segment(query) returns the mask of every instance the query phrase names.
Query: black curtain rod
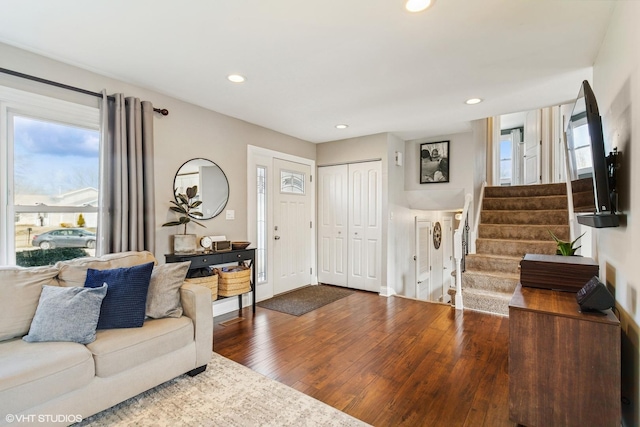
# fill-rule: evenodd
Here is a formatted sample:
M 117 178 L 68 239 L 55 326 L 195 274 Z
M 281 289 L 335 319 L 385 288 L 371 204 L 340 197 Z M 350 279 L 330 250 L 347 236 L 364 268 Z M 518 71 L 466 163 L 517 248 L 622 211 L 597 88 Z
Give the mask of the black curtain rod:
M 19 72 L 3 68 L 0 68 L 0 72 L 22 78 L 38 82 L 73 91 L 93 96 L 100 98 L 104 98 L 103 97 L 102 93 L 95 92 L 76 87 L 53 81 L 33 76 Z M 166 116 L 170 113 L 167 109 L 154 108 L 154 111 Z M 115 98 L 111 96 L 107 96 L 109 100 L 115 100 Z

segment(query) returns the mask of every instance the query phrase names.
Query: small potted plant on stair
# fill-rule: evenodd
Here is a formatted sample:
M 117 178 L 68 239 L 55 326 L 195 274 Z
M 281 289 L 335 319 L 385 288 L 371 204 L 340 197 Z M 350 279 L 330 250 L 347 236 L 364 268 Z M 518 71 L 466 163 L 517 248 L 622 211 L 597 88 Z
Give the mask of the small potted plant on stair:
M 582 246 L 573 247 L 577 242 L 586 232 L 581 235 L 574 240 L 570 242 L 564 241 L 558 238 L 552 231 L 548 230 L 549 233 L 555 241 L 557 246 L 556 254 L 564 256 L 575 256 L 575 252 Z
M 192 222 L 202 227 L 206 227 L 192 218 L 194 217 L 203 217 L 202 212 L 196 210 L 203 202 L 199 200 L 195 200 L 198 188 L 197 186 L 192 186 L 187 188 L 185 193 L 178 193 L 176 188 L 176 200 L 169 201 L 175 206 L 170 206 L 170 210 L 180 214 L 178 220 L 167 222 L 161 226 L 177 226 L 184 225 L 184 230 L 183 234 L 178 234 L 174 235 L 174 253 L 189 253 L 195 251 L 196 247 L 196 234 L 187 234 L 187 224 Z

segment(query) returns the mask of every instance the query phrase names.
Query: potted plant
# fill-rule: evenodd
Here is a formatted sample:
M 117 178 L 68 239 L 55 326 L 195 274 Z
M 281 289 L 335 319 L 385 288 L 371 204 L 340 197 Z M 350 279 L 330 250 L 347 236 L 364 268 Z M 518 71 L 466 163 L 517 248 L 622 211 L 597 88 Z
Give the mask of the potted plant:
M 169 201 L 174 205 L 169 208 L 180 215 L 178 220 L 167 222 L 161 226 L 177 226 L 184 225 L 184 230 L 183 234 L 178 234 L 174 235 L 174 253 L 186 253 L 195 251 L 196 247 L 196 234 L 187 234 L 187 224 L 192 222 L 204 228 L 205 226 L 192 218 L 193 216 L 202 217 L 202 212 L 196 210 L 202 203 L 202 201 L 194 200 L 197 195 L 198 186 L 187 187 L 186 193 L 178 193 L 176 188 L 176 200 Z
M 577 242 L 586 232 L 581 235 L 571 242 L 567 242 L 560 239 L 556 236 L 549 229 L 548 231 L 557 244 L 557 249 L 556 254 L 566 256 L 574 256 L 576 251 L 582 246 L 574 247 Z

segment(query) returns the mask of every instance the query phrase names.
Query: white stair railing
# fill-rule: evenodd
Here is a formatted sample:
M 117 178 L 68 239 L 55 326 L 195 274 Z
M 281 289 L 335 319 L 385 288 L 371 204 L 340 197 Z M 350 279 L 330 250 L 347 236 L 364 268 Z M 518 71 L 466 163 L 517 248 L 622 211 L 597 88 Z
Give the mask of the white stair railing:
M 465 196 L 465 202 L 459 225 L 454 234 L 454 256 L 456 263 L 456 283 L 455 306 L 456 310 L 463 310 L 462 283 L 462 273 L 464 269 L 465 256 L 468 254 L 469 226 L 468 216 L 470 204 L 473 199 L 470 193 Z
M 476 240 L 478 235 L 479 225 L 480 224 L 482 207 L 484 197 L 485 189 L 488 185 L 485 180 L 482 184 L 479 199 L 474 208 L 476 210 L 474 219 L 473 228 L 469 245 L 469 253 L 476 253 Z

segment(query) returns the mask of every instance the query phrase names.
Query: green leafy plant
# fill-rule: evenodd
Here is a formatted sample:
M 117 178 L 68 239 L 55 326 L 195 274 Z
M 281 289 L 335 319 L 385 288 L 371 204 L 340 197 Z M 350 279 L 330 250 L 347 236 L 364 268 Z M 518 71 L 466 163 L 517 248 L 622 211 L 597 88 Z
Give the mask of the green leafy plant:
M 564 241 L 555 236 L 554 233 L 548 230 L 549 233 L 556 242 L 557 246 L 556 254 L 566 256 L 573 256 L 575 253 L 581 246 L 575 247 L 574 246 L 577 242 L 586 232 L 581 235 L 571 242 Z
M 82 213 L 80 213 L 77 219 L 77 226 L 81 228 L 85 227 L 86 223 L 86 222 Z
M 187 234 L 187 224 L 192 222 L 202 227 L 206 227 L 204 225 L 194 220 L 191 216 L 196 216 L 201 217 L 203 216 L 202 212 L 193 210 L 202 205 L 202 201 L 194 200 L 197 195 L 197 186 L 187 187 L 186 193 L 176 193 L 176 201 L 171 201 L 169 202 L 176 206 L 171 206 L 170 210 L 180 214 L 179 219 L 175 221 L 171 221 L 164 224 L 161 226 L 175 226 L 184 225 L 184 234 Z
M 89 255 L 83 248 L 54 248 L 52 249 L 38 249 L 16 252 L 16 265 L 26 267 L 50 265 L 54 265 L 56 262 L 89 256 Z

